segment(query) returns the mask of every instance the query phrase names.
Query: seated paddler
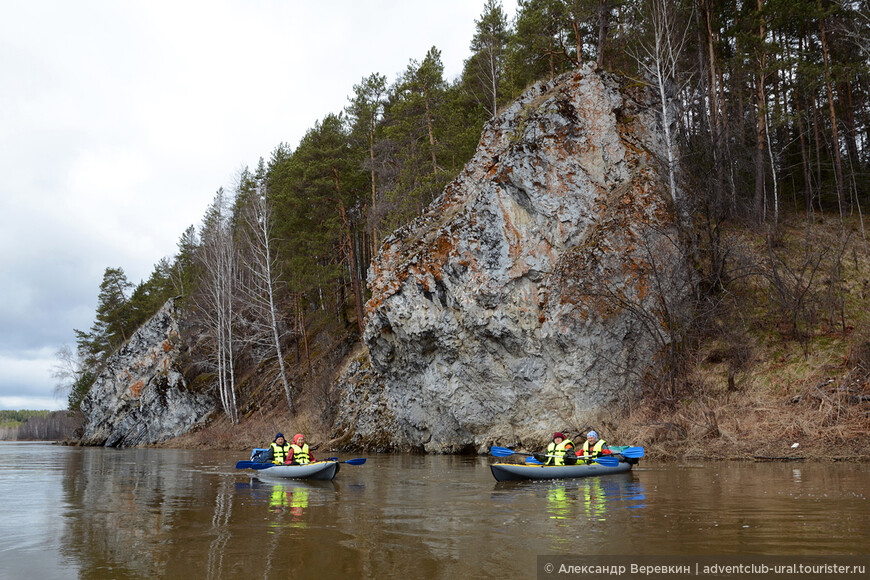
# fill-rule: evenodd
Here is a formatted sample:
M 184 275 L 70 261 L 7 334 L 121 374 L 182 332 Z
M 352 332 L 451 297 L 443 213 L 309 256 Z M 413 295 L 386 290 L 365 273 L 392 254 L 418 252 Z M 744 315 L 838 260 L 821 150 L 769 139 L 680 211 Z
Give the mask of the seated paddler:
M 583 445 L 581 450 L 576 453 L 577 456 L 591 459 L 603 455 L 610 455 L 611 453 L 604 439 L 599 439 L 596 431 L 590 430 L 586 436 L 586 440 Z M 586 461 L 589 463 L 592 461 Z
M 282 433 L 278 432 L 270 445 L 271 459 L 274 464 L 279 465 L 284 464 L 291 450 L 291 446 L 286 441 Z
M 576 461 L 575 450 L 573 442 L 569 439 L 568 440 L 562 432 L 555 432 L 552 441 L 548 444 L 545 456 L 535 456 L 539 461 L 543 461 L 547 465 L 573 465 Z
M 303 434 L 299 433 L 293 437 L 293 442 L 290 446 L 292 452 L 285 462 L 286 464 L 295 465 L 305 465 L 315 461 L 313 454 L 310 451 L 308 444 L 305 442 Z

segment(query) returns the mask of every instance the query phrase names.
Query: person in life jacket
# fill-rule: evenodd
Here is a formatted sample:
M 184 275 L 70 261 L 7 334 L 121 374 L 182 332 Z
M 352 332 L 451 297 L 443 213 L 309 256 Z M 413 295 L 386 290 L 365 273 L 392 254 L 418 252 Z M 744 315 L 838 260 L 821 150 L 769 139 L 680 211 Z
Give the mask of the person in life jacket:
M 572 464 L 575 462 L 574 443 L 569 439 L 565 438 L 564 433 L 557 432 L 553 434 L 553 439 L 548 446 L 544 463 L 547 465 L 561 465 Z
M 284 464 L 291 450 L 291 446 L 286 441 L 282 433 L 278 432 L 275 437 L 274 441 L 270 445 L 270 449 L 272 457 L 272 462 L 277 465 Z
M 286 464 L 295 465 L 304 465 L 314 461 L 314 457 L 304 439 L 304 435 L 300 434 L 294 435 L 293 442 L 290 446 L 292 453 L 285 462 Z
M 599 439 L 596 431 L 592 430 L 587 433 L 587 438 L 581 450 L 577 452 L 577 457 L 586 457 L 593 458 L 602 455 L 608 455 L 612 453 L 608 448 L 605 440 Z

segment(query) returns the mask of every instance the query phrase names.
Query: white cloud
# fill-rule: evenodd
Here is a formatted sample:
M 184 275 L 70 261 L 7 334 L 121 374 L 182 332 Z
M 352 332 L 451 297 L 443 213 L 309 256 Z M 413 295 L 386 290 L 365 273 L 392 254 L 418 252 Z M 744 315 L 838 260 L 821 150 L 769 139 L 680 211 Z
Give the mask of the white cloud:
M 48 397 L 32 397 L 14 396 L 12 397 L 0 396 L 0 409 L 15 410 L 47 410 L 52 411 L 63 410 L 67 408 L 67 402 L 58 398 Z
M 0 377 L 4 377 L 0 385 L 0 408 L 26 409 L 48 409 L 55 410 L 66 407 L 66 401 L 54 396 L 54 380 L 51 375 L 55 362 L 55 352 L 44 348 L 34 352 L 20 352 L 14 359 L 0 354 Z M 24 385 L 28 387 L 26 391 L 21 390 Z M 10 401 L 16 401 L 15 405 L 9 405 Z

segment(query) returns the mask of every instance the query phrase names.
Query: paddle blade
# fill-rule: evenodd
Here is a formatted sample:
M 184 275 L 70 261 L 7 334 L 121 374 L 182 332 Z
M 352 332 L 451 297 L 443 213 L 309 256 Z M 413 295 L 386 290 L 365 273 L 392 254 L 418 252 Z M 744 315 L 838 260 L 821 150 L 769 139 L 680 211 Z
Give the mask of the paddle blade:
M 615 457 L 602 456 L 594 459 L 595 462 L 603 466 L 614 467 L 619 464 L 619 460 Z
M 493 446 L 490 451 L 493 456 L 500 457 L 506 457 L 514 454 L 513 450 L 503 447 Z
M 340 463 L 344 463 L 352 465 L 361 465 L 365 463 L 367 459 L 365 458 L 355 458 L 357 459 L 352 459 L 343 461 Z
M 528 464 L 538 465 L 542 465 L 544 464 L 533 457 L 527 457 L 525 462 Z
M 640 458 L 644 456 L 644 451 L 643 447 L 630 447 L 620 452 L 624 457 L 633 458 Z
M 274 466 L 274 464 L 270 463 L 257 462 L 249 461 L 239 461 L 236 465 L 236 469 L 246 469 L 248 468 L 257 470 L 259 469 L 263 469 Z

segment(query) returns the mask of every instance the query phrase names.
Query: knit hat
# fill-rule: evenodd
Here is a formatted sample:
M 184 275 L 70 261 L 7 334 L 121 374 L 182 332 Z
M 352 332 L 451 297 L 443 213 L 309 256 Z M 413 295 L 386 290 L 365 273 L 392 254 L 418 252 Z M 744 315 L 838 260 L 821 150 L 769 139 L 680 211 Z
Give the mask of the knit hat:
M 553 439 L 560 438 L 564 440 L 565 438 L 564 434 L 560 432 L 555 432 L 553 436 Z
M 293 443 L 296 445 L 299 439 L 304 437 L 303 434 L 299 433 L 293 437 Z
M 587 438 L 589 437 L 593 437 L 598 438 L 598 434 L 593 430 L 587 433 Z
M 273 441 L 277 441 L 278 438 L 284 438 L 284 435 L 280 432 L 278 432 L 275 437 Z

